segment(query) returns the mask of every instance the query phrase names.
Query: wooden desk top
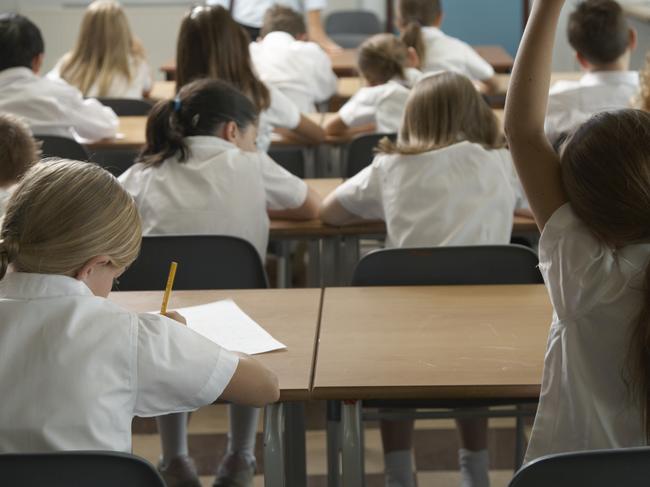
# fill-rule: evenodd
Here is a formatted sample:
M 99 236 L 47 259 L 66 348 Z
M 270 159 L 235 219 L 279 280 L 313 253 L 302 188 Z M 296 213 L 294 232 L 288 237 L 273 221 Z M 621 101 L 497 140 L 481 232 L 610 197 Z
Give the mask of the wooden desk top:
M 581 72 L 553 72 L 551 75 L 551 86 L 555 83 L 559 81 L 576 81 L 580 79 L 585 73 Z M 498 91 L 501 95 L 507 93 L 508 88 L 511 76 L 510 74 L 497 74 L 496 78 L 498 86 Z
M 483 46 L 473 46 L 476 52 L 488 62 L 494 69 L 498 73 L 506 73 L 511 71 L 514 64 L 514 59 L 503 47 L 496 45 L 487 45 Z
M 378 288 L 327 288 L 324 295 L 313 397 L 319 399 L 414 399 L 535 398 L 539 394 L 546 343 L 553 310 L 543 285 L 520 285 L 516 286 L 438 286 Z
M 119 117 L 118 137 L 111 139 L 105 139 L 86 145 L 87 149 L 92 152 L 94 150 L 108 150 L 112 149 L 137 150 L 141 149 L 144 145 L 146 141 L 146 126 L 147 116 L 129 116 L 127 117 Z
M 239 306 L 243 310 L 277 339 L 286 345 L 287 349 L 254 356 L 278 375 L 281 392 L 281 400 L 303 400 L 308 398 L 313 368 L 320 307 L 321 289 L 269 289 L 265 290 L 198 291 L 174 291 L 171 296 L 170 309 L 198 305 L 221 299 L 232 298 Z M 132 311 L 143 312 L 159 309 L 163 292 L 115 292 L 110 295 L 109 299 Z

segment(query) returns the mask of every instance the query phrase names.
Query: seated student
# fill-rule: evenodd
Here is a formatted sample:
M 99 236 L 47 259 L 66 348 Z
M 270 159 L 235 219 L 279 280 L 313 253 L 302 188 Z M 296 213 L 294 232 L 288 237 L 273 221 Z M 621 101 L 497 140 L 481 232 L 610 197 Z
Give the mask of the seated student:
M 69 52 L 62 57 L 47 76 L 52 79 L 63 79 L 80 90 L 85 97 L 128 98 L 140 99 L 147 96 L 152 87 L 152 79 L 142 46 L 138 40 L 132 36 L 126 15 L 119 3 L 111 0 L 97 0 L 89 5 L 84 15 L 78 39 L 73 51 Z
M 570 16 L 567 30 L 569 42 L 576 52 L 576 57 L 582 68 L 587 73 L 578 81 L 561 81 L 554 84 L 550 91 L 545 129 L 550 141 L 554 143 L 595 114 L 602 111 L 629 107 L 639 88 L 639 77 L 637 72 L 629 70 L 631 52 L 637 47 L 636 32 L 628 26 L 623 9 L 615 0 L 586 0 L 578 4 Z
M 262 39 L 250 44 L 250 51 L 253 64 L 261 80 L 269 86 L 275 87 L 294 103 L 302 113 L 316 112 L 316 104 L 328 100 L 337 91 L 337 78 L 332 69 L 330 58 L 317 43 L 308 41 L 304 19 L 302 15 L 292 9 L 276 4 L 266 12 L 261 32 Z
M 0 113 L 0 219 L 3 217 L 6 205 L 18 182 L 26 171 L 39 159 L 40 155 L 39 145 L 33 138 L 28 126 L 21 120 L 13 115 Z
M 368 39 L 361 45 L 358 56 L 358 68 L 368 85 L 362 88 L 342 106 L 336 117 L 332 118 L 324 128 L 328 135 L 342 135 L 347 133 L 375 131 L 381 133 L 394 133 L 398 131 L 407 98 L 411 87 L 423 74 L 412 66 L 419 64 L 415 50 L 406 46 L 402 41 L 391 34 L 378 34 Z
M 147 125 L 147 143 L 137 164 L 120 176 L 121 183 L 133 195 L 142 218 L 144 234 L 215 234 L 236 236 L 252 242 L 264 261 L 268 241 L 269 217 L 297 219 L 317 218 L 320 198 L 302 181 L 278 165 L 264 153 L 256 151 L 255 144 L 258 113 L 253 103 L 229 84 L 215 80 L 199 80 L 183 86 L 175 100 L 159 102 L 152 110 Z M 260 410 L 233 404 L 230 408 L 231 427 L 227 455 L 222 462 L 215 485 L 251 485 L 255 468 L 254 444 Z M 169 487 L 180 485 L 199 485 L 195 470 L 187 454 L 187 415 L 169 415 L 158 419 L 163 448 L 161 471 Z
M 494 71 L 491 65 L 480 56 L 471 46 L 460 40 L 445 34 L 439 29 L 443 19 L 441 0 L 398 0 L 396 23 L 404 41 L 407 45 L 415 48 L 420 60 L 419 68 L 425 73 L 444 70 L 458 72 L 477 82 L 481 85 L 481 91 L 488 92 L 495 92 L 498 88 Z
M 115 280 L 138 255 L 141 240 L 140 223 L 135 203 L 112 175 L 95 165 L 77 161 L 49 160 L 36 165 L 23 177 L 10 201 L 0 232 L 0 341 L 3 345 L 0 357 L 0 387 L 7 392 L 0 403 L 0 453 L 71 450 L 98 450 L 131 451 L 131 425 L 133 417 L 190 411 L 219 399 L 259 406 L 279 399 L 278 378 L 254 359 L 225 350 L 182 325 L 184 318 L 173 312 L 165 316 L 128 311 L 106 299 Z
M 650 114 L 639 110 L 623 109 L 598 113 L 570 133 L 558 155 L 543 132 L 554 38 L 564 0 L 535 2 L 516 60 L 506 103 L 506 130 L 514 161 L 541 233 L 539 244 L 540 268 L 554 309 L 547 343 L 540 399 L 526 455 L 526 462 L 551 454 L 585 450 L 613 449 L 646 446 L 650 437 L 650 345 L 650 181 Z
M 111 109 L 103 106 L 97 100 L 83 99 L 82 95 L 77 89 L 62 81 L 54 81 L 38 76 L 44 58 L 44 43 L 39 29 L 27 18 L 17 14 L 1 14 L 0 19 L 0 112 L 7 112 L 22 117 L 35 135 L 53 135 L 65 137 L 77 137 L 91 141 L 114 137 L 117 131 L 118 119 Z
M 457 73 L 441 72 L 424 78 L 411 90 L 397 142 L 382 141 L 379 154 L 369 166 L 345 182 L 325 198 L 320 210 L 322 221 L 335 225 L 347 225 L 363 220 L 385 220 L 387 228 L 386 247 L 422 247 L 456 245 L 504 244 L 510 243 L 515 205 L 514 174 L 513 167 L 495 116 L 469 79 Z M 414 485 L 411 456 L 413 421 L 381 421 L 386 470 L 386 485 L 392 487 L 410 487 Z M 483 487 L 488 485 L 487 419 L 457 419 L 462 438 L 459 459 L 464 486 Z
M 319 126 L 300 113 L 296 105 L 279 90 L 262 82 L 256 75 L 251 61 L 249 49 L 250 40 L 244 28 L 234 21 L 227 10 L 220 6 L 209 7 L 196 6 L 182 19 L 177 46 L 177 57 L 176 86 L 178 90 L 191 81 L 202 78 L 212 78 L 229 82 L 252 100 L 260 114 L 258 134 L 256 143 L 259 150 L 266 152 L 270 145 L 273 128 L 289 129 L 290 134 L 307 143 L 318 143 L 324 139 L 324 132 Z

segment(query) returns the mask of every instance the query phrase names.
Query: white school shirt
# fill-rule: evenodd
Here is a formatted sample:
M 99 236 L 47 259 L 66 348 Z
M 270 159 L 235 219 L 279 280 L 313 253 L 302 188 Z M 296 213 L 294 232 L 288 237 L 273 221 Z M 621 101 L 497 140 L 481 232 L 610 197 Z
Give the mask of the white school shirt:
M 207 5 L 220 5 L 229 10 L 231 3 L 234 4 L 232 15 L 237 22 L 250 27 L 259 28 L 262 26 L 265 12 L 275 4 L 283 5 L 290 8 L 295 11 L 301 12 L 305 11 L 324 10 L 327 6 L 327 0 L 208 0 Z
M 335 197 L 346 210 L 365 219 L 385 221 L 387 226 L 386 247 L 419 247 L 461 245 L 506 244 L 510 241 L 515 203 L 515 193 L 512 186 L 513 170 L 511 158 L 507 149 L 487 150 L 478 144 L 463 141 L 444 148 L 415 155 L 383 154 L 377 156 L 372 164 L 335 189 Z
M 118 118 L 112 110 L 93 99 L 84 99 L 78 89 L 61 80 L 58 81 L 40 77 L 27 67 L 8 68 L 0 72 L 0 112 L 7 112 L 22 117 L 35 135 L 54 135 L 88 141 L 94 141 L 115 136 L 118 128 Z
M 222 393 L 236 370 L 238 357 L 182 325 L 162 316 L 130 312 L 104 298 L 95 296 L 83 282 L 67 276 L 18 273 L 9 273 L 0 282 L 0 387 L 3 392 L 0 404 L 0 453 L 75 450 L 96 450 L 131 451 L 131 425 L 133 416 L 156 416 L 173 412 L 189 411 L 214 402 Z
M 110 98 L 119 98 L 142 99 L 145 92 L 149 92 L 152 87 L 152 78 L 150 68 L 146 60 L 130 57 L 129 64 L 132 75 L 131 81 L 120 74 L 113 77 L 107 92 L 103 97 Z M 54 67 L 47 75 L 48 79 L 61 80 L 60 71 L 63 64 L 69 54 L 65 54 L 57 63 Z M 98 83 L 96 82 L 91 86 L 86 95 L 88 97 L 99 97 L 99 92 Z
M 405 68 L 406 79 L 395 78 L 384 84 L 373 86 L 363 87 L 348 100 L 340 109 L 338 114 L 342 121 L 349 127 L 355 127 L 371 123 L 376 124 L 376 133 L 397 133 L 400 127 L 407 99 L 410 93 L 410 89 L 423 74 L 418 70 L 413 68 Z
M 495 74 L 492 66 L 484 59 L 468 44 L 456 38 L 447 35 L 436 27 L 422 27 L 421 30 L 425 47 L 425 59 L 421 60 L 423 72 L 440 71 L 450 71 L 462 74 L 473 80 L 487 80 Z
M 527 462 L 548 454 L 572 451 L 632 447 L 646 445 L 640 406 L 628 401 L 627 389 L 622 377 L 629 348 L 629 335 L 641 308 L 643 280 L 647 263 L 650 257 L 650 244 L 636 244 L 613 250 L 595 237 L 567 203 L 555 211 L 546 224 L 539 242 L 540 267 L 554 309 L 545 358 L 540 400 L 526 457 Z
M 553 85 L 550 91 L 545 126 L 545 131 L 550 141 L 555 142 L 561 135 L 569 132 L 586 121 L 593 115 L 599 112 L 626 108 L 631 106 L 631 100 L 639 93 L 639 76 L 637 71 L 612 71 L 610 72 L 595 72 L 587 73 L 577 81 L 559 81 Z
M 274 87 L 267 84 L 270 95 L 270 106 L 261 112 L 259 117 L 258 130 L 256 142 L 257 149 L 263 152 L 267 152 L 271 144 L 273 131 L 276 127 L 281 128 L 294 129 L 300 124 L 301 113 L 297 106 L 286 96 L 281 91 Z
M 302 113 L 309 113 L 316 112 L 315 104 L 328 100 L 337 91 L 337 77 L 333 71 L 330 59 L 317 43 L 296 40 L 292 35 L 285 32 L 277 31 L 268 34 L 260 41 L 251 43 L 249 49 L 254 66 L 261 80 L 269 86 L 275 87 L 293 102 Z
M 228 235 L 242 238 L 253 244 L 264 262 L 268 242 L 269 224 L 267 209 L 279 210 L 297 208 L 303 204 L 307 195 L 307 185 L 277 164 L 264 153 L 244 152 L 222 138 L 208 136 L 197 136 L 185 138 L 191 157 L 185 162 L 180 164 L 176 158 L 170 158 L 157 167 L 147 167 L 142 164 L 136 164 L 119 177 L 120 182 L 135 199 L 142 222 L 144 235 L 186 234 Z

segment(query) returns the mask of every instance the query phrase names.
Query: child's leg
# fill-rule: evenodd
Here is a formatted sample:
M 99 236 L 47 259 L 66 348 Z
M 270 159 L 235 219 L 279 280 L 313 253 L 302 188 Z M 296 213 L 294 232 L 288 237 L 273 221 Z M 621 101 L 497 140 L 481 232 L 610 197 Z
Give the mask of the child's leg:
M 487 418 L 472 418 L 470 419 L 457 419 L 456 421 L 460 438 L 461 449 L 459 451 L 459 461 L 461 473 L 461 487 L 489 487 L 489 462 L 487 448 L 487 440 L 488 422 Z
M 414 420 L 380 420 L 380 426 L 382 441 L 384 452 L 385 474 L 385 485 L 388 487 L 414 487 L 414 482 L 413 477 L 414 475 L 412 463 L 412 441 L 414 425 Z
M 167 465 L 175 458 L 188 455 L 187 427 L 188 417 L 188 413 L 176 413 L 157 417 L 156 419 L 159 433 L 161 437 L 162 451 L 162 464 Z
M 236 478 L 244 485 L 248 485 L 252 480 L 255 468 L 255 455 L 254 451 L 260 408 L 231 404 L 228 409 L 229 415 L 230 430 L 228 436 L 228 445 L 226 454 L 222 460 L 217 473 L 217 481 L 214 485 L 231 485 L 227 483 Z

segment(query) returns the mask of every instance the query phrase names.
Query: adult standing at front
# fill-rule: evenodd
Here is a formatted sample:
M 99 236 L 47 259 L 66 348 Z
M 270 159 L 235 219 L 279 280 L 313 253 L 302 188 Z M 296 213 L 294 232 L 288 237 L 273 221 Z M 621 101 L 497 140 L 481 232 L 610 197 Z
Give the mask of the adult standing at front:
M 230 10 L 233 18 L 249 32 L 252 41 L 257 40 L 266 10 L 275 4 L 281 4 L 300 12 L 305 12 L 308 34 L 310 40 L 317 43 L 328 52 L 336 51 L 341 49 L 325 32 L 322 25 L 321 13 L 327 5 L 327 0 L 206 0 L 209 5 L 221 5 Z

